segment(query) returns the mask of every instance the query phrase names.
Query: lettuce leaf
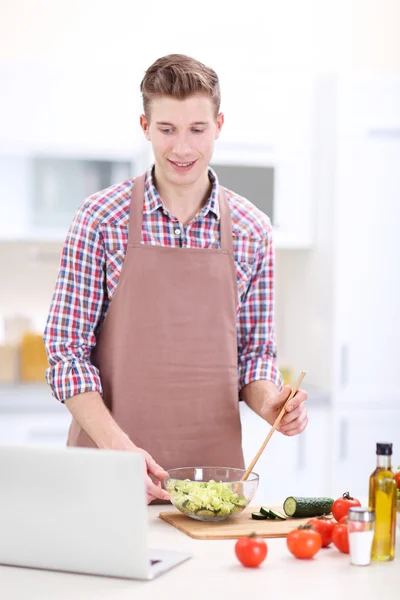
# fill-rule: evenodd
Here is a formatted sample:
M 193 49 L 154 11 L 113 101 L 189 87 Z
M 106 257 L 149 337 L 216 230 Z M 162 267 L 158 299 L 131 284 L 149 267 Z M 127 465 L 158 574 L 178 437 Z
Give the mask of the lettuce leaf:
M 227 516 L 240 511 L 247 505 L 248 500 L 245 496 L 234 491 L 233 488 L 236 484 L 211 480 L 207 482 L 196 482 L 188 480 L 168 480 L 167 487 L 174 505 L 189 514 L 195 514 L 200 511 L 206 511 L 215 516 Z

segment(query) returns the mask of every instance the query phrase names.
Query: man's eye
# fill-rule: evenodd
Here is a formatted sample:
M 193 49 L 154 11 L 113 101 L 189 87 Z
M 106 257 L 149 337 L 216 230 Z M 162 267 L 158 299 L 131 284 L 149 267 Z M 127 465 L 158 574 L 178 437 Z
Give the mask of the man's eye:
M 201 133 L 205 130 L 201 129 L 199 129 L 195 128 L 191 130 L 195 133 Z
M 161 130 L 162 132 L 167 134 L 171 132 L 173 130 L 170 128 L 162 128 Z

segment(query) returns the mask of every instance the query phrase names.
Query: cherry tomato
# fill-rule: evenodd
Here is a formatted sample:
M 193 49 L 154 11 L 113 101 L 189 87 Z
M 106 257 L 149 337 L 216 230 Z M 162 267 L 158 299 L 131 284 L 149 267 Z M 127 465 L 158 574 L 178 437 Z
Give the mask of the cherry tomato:
M 400 471 L 398 471 L 395 475 L 395 479 L 397 486 L 398 490 L 400 490 Z
M 322 537 L 320 533 L 316 531 L 309 524 L 290 531 L 287 537 L 287 546 L 289 550 L 296 558 L 305 559 L 311 558 L 319 551 L 322 546 Z
M 333 515 L 338 523 L 342 517 L 347 515 L 350 508 L 354 506 L 362 506 L 359 500 L 354 498 L 349 495 L 349 492 L 345 492 L 343 496 L 339 498 L 333 503 L 332 507 L 332 511 Z
M 347 522 L 341 522 L 336 524 L 333 531 L 332 538 L 333 543 L 338 550 L 343 553 L 349 553 L 349 540 L 348 527 Z
M 333 520 L 321 517 L 317 517 L 309 520 L 307 524 L 311 525 L 312 529 L 320 533 L 322 540 L 322 547 L 326 547 L 330 545 L 332 541 L 332 535 L 335 524 Z
M 246 567 L 257 567 L 266 559 L 268 550 L 266 542 L 261 538 L 256 537 L 256 533 L 253 533 L 248 536 L 245 536 L 238 539 L 235 545 L 235 552 L 237 559 Z

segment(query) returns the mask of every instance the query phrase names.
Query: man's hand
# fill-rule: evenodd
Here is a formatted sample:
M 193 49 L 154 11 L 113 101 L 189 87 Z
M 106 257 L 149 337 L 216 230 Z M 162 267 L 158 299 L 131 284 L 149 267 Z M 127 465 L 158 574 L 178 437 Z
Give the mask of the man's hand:
M 73 417 L 92 439 L 99 449 L 108 449 L 121 450 L 141 453 L 145 461 L 145 481 L 148 503 L 156 499 L 170 500 L 170 496 L 168 492 L 162 489 L 160 481 L 154 482 L 150 476 L 160 479 L 167 477 L 168 473 L 157 464 L 148 452 L 136 446 L 119 426 L 105 405 L 101 396 L 98 392 L 86 392 L 67 399 L 65 402 Z
M 289 436 L 293 436 L 299 434 L 306 428 L 308 421 L 306 402 L 308 395 L 304 390 L 299 389 L 295 395 L 290 401 L 286 407 L 286 411 L 277 429 L 283 434 Z M 260 413 L 263 418 L 272 426 L 290 394 L 292 389 L 289 385 L 285 385 L 280 393 L 278 390 L 269 392 L 262 405 Z
M 149 503 L 156 499 L 166 500 L 170 500 L 170 496 L 168 492 L 162 489 L 160 481 L 152 481 L 151 475 L 159 479 L 163 479 L 168 477 L 168 473 L 152 458 L 150 454 L 141 448 L 135 447 L 134 451 L 139 452 L 144 457 L 145 463 L 145 481 L 147 496 L 147 503 Z

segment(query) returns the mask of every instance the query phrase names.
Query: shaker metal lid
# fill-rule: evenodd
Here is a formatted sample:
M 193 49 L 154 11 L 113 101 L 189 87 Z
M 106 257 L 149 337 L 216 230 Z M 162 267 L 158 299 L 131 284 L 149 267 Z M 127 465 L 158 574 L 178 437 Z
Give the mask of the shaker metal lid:
M 375 511 L 360 507 L 351 507 L 349 510 L 348 516 L 350 520 L 355 521 L 366 522 L 370 522 L 375 521 Z

